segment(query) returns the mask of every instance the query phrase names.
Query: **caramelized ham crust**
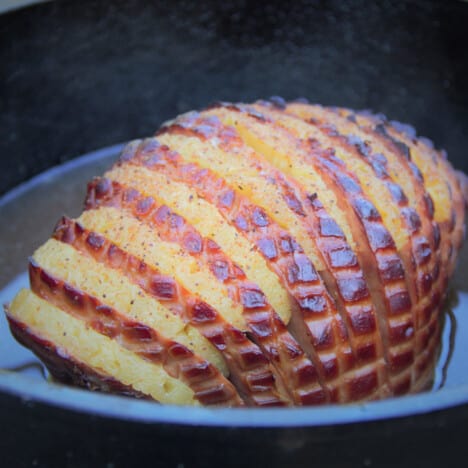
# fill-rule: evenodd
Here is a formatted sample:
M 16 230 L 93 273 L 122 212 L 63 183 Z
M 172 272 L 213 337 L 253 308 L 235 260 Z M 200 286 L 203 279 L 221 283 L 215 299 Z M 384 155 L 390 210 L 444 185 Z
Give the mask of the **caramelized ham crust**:
M 50 240 L 37 250 L 30 261 L 30 290 L 22 290 L 5 310 L 14 336 L 42 359 L 57 380 L 93 389 L 152 399 L 162 403 L 229 406 L 289 406 L 363 401 L 417 392 L 430 386 L 440 343 L 440 319 L 448 282 L 465 233 L 466 183 L 428 139 L 418 138 L 412 128 L 374 114 L 275 99 L 250 105 L 221 103 L 201 112 L 186 113 L 161 128 L 154 137 L 129 143 L 114 166 L 105 175 L 89 183 L 84 212 L 78 219 L 61 218 Z

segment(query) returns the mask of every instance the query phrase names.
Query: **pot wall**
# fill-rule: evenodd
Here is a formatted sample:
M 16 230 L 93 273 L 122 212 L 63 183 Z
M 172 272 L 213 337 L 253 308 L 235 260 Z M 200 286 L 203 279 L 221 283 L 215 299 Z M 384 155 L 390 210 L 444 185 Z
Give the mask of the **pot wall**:
M 381 111 L 391 118 L 412 123 L 422 135 L 430 136 L 438 146 L 445 147 L 456 166 L 468 173 L 468 159 L 465 154 L 468 119 L 468 63 L 465 56 L 468 39 L 468 3 L 431 1 L 369 2 L 365 0 L 316 2 L 302 0 L 297 2 L 189 1 L 156 2 L 111 0 L 106 2 L 49 2 L 0 15 L 0 126 L 3 136 L 0 140 L 0 194 L 50 166 L 92 150 L 150 134 L 164 121 L 190 109 L 202 107 L 216 100 L 252 100 L 278 94 L 288 99 L 304 96 L 315 102 Z

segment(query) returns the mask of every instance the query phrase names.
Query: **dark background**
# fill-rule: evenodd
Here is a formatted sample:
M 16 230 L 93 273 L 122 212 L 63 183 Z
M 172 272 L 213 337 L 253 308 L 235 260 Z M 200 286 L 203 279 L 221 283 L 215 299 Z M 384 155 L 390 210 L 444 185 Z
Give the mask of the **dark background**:
M 457 468 L 465 468 L 468 451 L 466 443 L 466 422 L 468 418 L 468 406 L 423 415 L 392 420 L 334 426 L 295 428 L 260 428 L 198 427 L 164 424 L 148 424 L 102 418 L 91 414 L 79 414 L 75 412 L 27 401 L 19 405 L 18 398 L 10 395 L 0 395 L 0 407 L 3 432 L 0 440 L 1 466 L 7 468 L 212 468 Z
M 159 1 L 51 2 L 0 15 L 0 193 L 50 166 L 95 149 L 152 133 L 162 121 L 188 110 L 204 106 L 215 100 L 252 100 L 278 94 L 288 98 L 304 96 L 315 102 L 381 111 L 390 118 L 413 123 L 420 133 L 433 139 L 437 146 L 445 148 L 457 167 L 468 172 L 466 149 L 468 122 L 468 3 L 461 1 L 294 1 L 245 2 L 239 1 Z

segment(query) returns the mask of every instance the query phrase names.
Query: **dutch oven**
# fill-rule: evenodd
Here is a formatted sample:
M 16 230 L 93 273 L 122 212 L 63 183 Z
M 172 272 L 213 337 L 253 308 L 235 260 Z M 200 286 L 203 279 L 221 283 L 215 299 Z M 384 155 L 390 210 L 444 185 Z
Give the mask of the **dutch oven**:
M 219 100 L 250 101 L 278 94 L 289 100 L 303 95 L 313 102 L 384 112 L 390 118 L 412 123 L 422 135 L 430 136 L 438 147 L 445 148 L 453 165 L 467 173 L 468 77 L 468 2 L 409 1 L 392 2 L 346 1 L 251 2 L 243 1 L 157 2 L 109 0 L 41 3 L 0 15 L 0 139 L 1 289 L 25 269 L 27 255 L 45 239 L 62 209 L 77 215 L 84 180 L 115 158 L 122 142 L 151 134 L 161 123 L 175 115 Z M 84 467 L 171 466 L 439 466 L 461 465 L 468 454 L 468 367 L 464 339 L 468 339 L 466 261 L 461 261 L 452 290 L 451 312 L 447 312 L 443 348 L 434 389 L 423 394 L 357 405 L 294 409 L 192 409 L 161 406 L 145 401 L 88 392 L 57 385 L 42 378 L 35 365 L 20 361 L 25 351 L 10 342 L 5 322 L 1 322 L 0 368 L 0 392 L 2 466 Z M 466 245 L 462 257 L 468 259 Z

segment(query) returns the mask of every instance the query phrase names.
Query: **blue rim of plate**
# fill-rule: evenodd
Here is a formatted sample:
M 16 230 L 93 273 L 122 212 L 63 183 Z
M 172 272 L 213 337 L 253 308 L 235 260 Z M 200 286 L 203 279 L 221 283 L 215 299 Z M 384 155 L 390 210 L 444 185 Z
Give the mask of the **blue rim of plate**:
M 3 370 L 0 374 L 0 391 L 19 397 L 26 405 L 45 404 L 76 412 L 82 412 L 103 417 L 144 423 L 215 427 L 262 427 L 266 428 L 307 427 L 315 427 L 368 422 L 420 415 L 468 404 L 468 385 L 425 393 L 360 404 L 328 405 L 317 407 L 285 408 L 215 408 L 162 405 L 149 401 L 94 392 L 68 387 L 45 381 L 38 381 L 26 376 Z
M 35 379 L 18 373 L 0 369 L 0 392 L 18 397 L 25 405 L 44 404 L 72 411 L 109 418 L 145 423 L 216 427 L 315 427 L 368 422 L 420 415 L 468 404 L 468 384 L 412 395 L 365 403 L 340 405 L 326 405 L 318 407 L 284 408 L 215 408 L 162 405 L 149 401 L 89 391 Z M 64 171 L 75 169 L 108 156 L 119 154 L 125 144 L 117 144 L 86 154 L 45 171 L 17 186 L 0 197 L 0 208 L 35 185 L 45 182 Z

